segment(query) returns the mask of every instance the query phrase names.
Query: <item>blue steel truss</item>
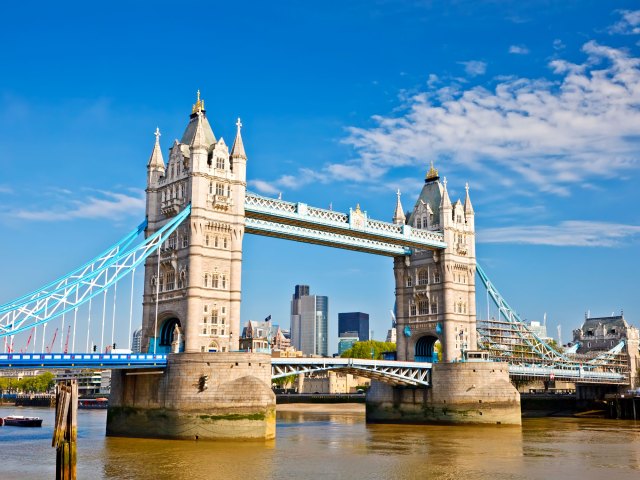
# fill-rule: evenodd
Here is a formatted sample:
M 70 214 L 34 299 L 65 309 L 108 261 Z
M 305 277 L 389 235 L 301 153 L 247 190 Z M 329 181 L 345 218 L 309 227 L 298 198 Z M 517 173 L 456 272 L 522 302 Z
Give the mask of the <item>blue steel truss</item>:
M 147 222 L 142 223 L 139 227 L 101 255 L 65 276 L 35 292 L 8 303 L 0 311 L 0 338 L 14 335 L 31 328 L 45 323 L 66 313 L 76 309 L 97 295 L 105 291 L 125 276 L 130 273 L 162 244 L 190 214 L 191 209 L 189 205 L 157 231 L 135 246 L 129 247 L 137 235 L 141 233 Z
M 272 370 L 272 380 L 292 375 L 315 373 L 330 371 L 342 371 L 377 380 L 394 385 L 415 386 L 425 387 L 429 386 L 432 363 L 408 362 L 346 358 L 271 358 Z
M 625 345 L 624 340 L 610 350 L 592 358 L 580 358 L 560 352 L 543 340 L 526 326 L 518 314 L 509 305 L 479 265 L 477 265 L 477 273 L 499 311 L 497 319 L 489 319 L 477 322 L 478 340 L 479 347 L 489 351 L 491 360 L 508 362 L 511 376 L 550 377 L 571 381 L 576 379 L 585 382 L 628 383 L 628 366 L 621 354 Z

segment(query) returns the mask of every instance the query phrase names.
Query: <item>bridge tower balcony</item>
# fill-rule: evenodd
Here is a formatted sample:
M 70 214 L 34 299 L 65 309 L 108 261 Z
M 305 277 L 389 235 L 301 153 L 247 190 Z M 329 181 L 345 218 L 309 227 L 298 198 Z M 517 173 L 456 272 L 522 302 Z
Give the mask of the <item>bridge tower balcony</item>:
M 180 212 L 183 208 L 184 204 L 184 199 L 178 198 L 171 198 L 166 200 L 161 203 L 161 211 L 163 215 L 170 217 L 174 216 Z
M 213 208 L 217 210 L 228 210 L 232 205 L 232 201 L 231 197 L 225 195 L 213 194 L 208 194 L 208 200 L 212 205 Z

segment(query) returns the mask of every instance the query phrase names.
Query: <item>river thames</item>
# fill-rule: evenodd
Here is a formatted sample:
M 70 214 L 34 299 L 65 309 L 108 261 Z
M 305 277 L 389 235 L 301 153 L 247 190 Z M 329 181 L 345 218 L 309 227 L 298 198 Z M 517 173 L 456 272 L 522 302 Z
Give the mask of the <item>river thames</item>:
M 277 417 L 277 439 L 266 442 L 210 442 L 155 440 L 104 437 L 106 411 L 79 410 L 78 479 L 260 479 L 264 478 L 337 479 L 581 479 L 640 479 L 640 422 L 591 419 L 556 418 L 524 419 L 522 427 L 492 426 L 487 427 L 366 425 L 362 406 L 316 406 L 306 407 L 328 411 L 279 411 Z M 40 416 L 45 420 L 41 429 L 0 427 L 0 479 L 54 479 L 55 451 L 51 446 L 54 409 L 0 407 L 0 416 L 15 414 Z M 348 411 L 338 413 L 342 407 Z

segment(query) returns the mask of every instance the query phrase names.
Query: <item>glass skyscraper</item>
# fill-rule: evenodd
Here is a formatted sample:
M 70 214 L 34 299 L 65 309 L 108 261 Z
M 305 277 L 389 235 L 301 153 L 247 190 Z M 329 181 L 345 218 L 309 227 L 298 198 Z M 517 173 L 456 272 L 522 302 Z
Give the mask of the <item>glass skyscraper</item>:
M 357 332 L 357 335 L 360 341 L 365 341 L 369 340 L 369 314 L 361 312 L 350 312 L 346 313 L 338 313 L 338 334 L 340 338 L 345 336 L 349 337 L 352 336 L 352 332 Z
M 296 285 L 291 303 L 291 343 L 296 349 L 301 351 L 306 355 L 312 355 L 328 356 L 328 296 L 309 295 L 310 290 L 308 285 Z

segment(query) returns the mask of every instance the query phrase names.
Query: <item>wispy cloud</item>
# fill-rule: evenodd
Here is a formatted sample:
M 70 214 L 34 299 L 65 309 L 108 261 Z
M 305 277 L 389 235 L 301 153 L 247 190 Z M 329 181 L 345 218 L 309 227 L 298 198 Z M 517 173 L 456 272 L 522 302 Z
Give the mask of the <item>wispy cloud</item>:
M 1 185 L 0 183 L 0 194 L 11 194 L 15 191 L 12 188 L 6 185 Z
M 526 46 L 522 45 L 511 45 L 509 48 L 509 53 L 513 54 L 524 55 L 528 54 L 529 50 Z
M 472 171 L 489 171 L 506 182 L 523 181 L 541 191 L 562 195 L 568 194 L 571 186 L 591 178 L 612 177 L 624 171 L 638 168 L 640 142 L 640 60 L 624 50 L 608 47 L 591 41 L 582 46 L 587 59 L 580 65 L 563 60 L 553 60 L 549 65 L 558 80 L 515 78 L 504 78 L 492 90 L 479 86 L 467 89 L 448 87 L 418 93 L 408 99 L 400 115 L 372 117 L 376 126 L 367 129 L 351 127 L 345 142 L 355 148 L 358 157 L 338 167 L 334 164 L 326 168 L 327 173 L 339 171 L 344 178 L 361 182 L 362 172 L 366 172 L 367 180 L 377 180 L 391 169 L 414 164 L 423 164 L 426 158 L 445 158 Z
M 105 191 L 98 191 L 87 198 L 81 199 L 70 199 L 57 205 L 41 209 L 35 208 L 18 210 L 10 215 L 15 218 L 32 221 L 64 221 L 76 219 L 103 219 L 118 220 L 124 217 L 132 216 L 138 216 L 144 213 L 145 207 L 145 197 L 144 192 L 135 190 L 133 194 Z
M 487 65 L 485 62 L 474 60 L 470 60 L 472 61 L 468 61 L 458 62 L 458 63 L 464 66 L 465 72 L 472 77 L 482 75 L 486 73 Z
M 277 194 L 279 191 L 279 189 L 273 185 L 273 184 L 263 180 L 252 180 L 248 183 L 257 190 L 262 193 L 273 195 L 271 194 Z
M 566 221 L 556 225 L 513 226 L 483 229 L 477 233 L 477 239 L 479 243 L 499 243 L 522 244 L 558 246 L 599 247 L 607 247 L 618 246 L 629 240 L 640 236 L 640 226 L 600 222 L 580 221 Z
M 619 13 L 622 18 L 608 29 L 610 34 L 623 34 L 625 35 L 640 34 L 640 10 L 631 11 L 629 10 L 618 10 L 617 13 Z

